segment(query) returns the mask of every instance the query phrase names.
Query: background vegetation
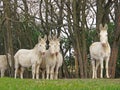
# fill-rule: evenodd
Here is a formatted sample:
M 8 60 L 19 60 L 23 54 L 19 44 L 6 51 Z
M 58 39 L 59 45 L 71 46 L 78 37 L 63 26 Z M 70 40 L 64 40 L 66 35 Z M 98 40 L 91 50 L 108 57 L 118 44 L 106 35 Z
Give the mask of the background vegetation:
M 61 39 L 61 51 L 63 55 L 64 59 L 63 65 L 60 70 L 60 74 L 59 77 L 64 78 L 90 78 L 91 76 L 91 69 L 89 51 L 89 47 L 91 43 L 95 41 L 99 41 L 99 25 L 101 22 L 104 26 L 104 24 L 107 23 L 109 28 L 108 31 L 109 42 L 111 47 L 111 54 L 109 66 L 109 71 L 111 78 L 120 77 L 120 29 L 120 23 L 119 25 L 120 19 L 120 1 L 118 0 L 1 0 L 0 3 L 0 54 L 4 54 L 9 53 L 12 55 L 12 67 L 10 67 L 8 71 L 7 76 L 13 76 L 14 74 L 14 61 L 13 57 L 16 52 L 21 48 L 32 49 L 37 42 L 38 35 L 45 36 L 43 35 L 55 34 L 59 37 L 60 35 Z M 26 77 L 30 77 L 29 72 L 25 72 Z

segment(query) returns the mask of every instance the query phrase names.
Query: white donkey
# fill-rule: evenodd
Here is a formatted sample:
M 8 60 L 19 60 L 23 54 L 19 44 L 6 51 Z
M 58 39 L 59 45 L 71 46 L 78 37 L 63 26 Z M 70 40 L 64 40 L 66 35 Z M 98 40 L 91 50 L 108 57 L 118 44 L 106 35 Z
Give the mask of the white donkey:
M 16 53 L 14 57 L 15 61 L 15 78 L 16 78 L 19 66 L 20 68 L 21 66 L 20 70 L 21 68 L 20 72 L 21 70 L 20 75 L 20 77 L 23 78 L 24 67 L 28 67 L 27 68 L 32 66 L 32 79 L 34 79 L 35 78 L 35 74 L 36 75 L 36 79 L 39 79 L 39 68 L 42 60 L 42 56 L 44 56 L 46 49 L 46 43 L 47 37 L 46 36 L 43 38 L 42 39 L 39 35 L 38 41 L 38 45 L 37 43 L 34 48 L 29 50 L 27 49 L 21 49 Z
M 49 79 L 49 75 L 51 75 L 51 79 L 54 79 L 52 78 L 57 79 L 58 79 L 58 71 L 61 66 L 62 66 L 63 58 L 63 57 L 60 51 L 60 40 L 61 39 L 57 38 L 57 36 L 53 36 L 53 38 L 52 40 L 50 36 L 49 38 L 50 44 L 49 45 L 50 47 L 48 51 L 47 49 L 47 52 L 45 56 L 45 58 L 44 56 L 40 67 L 42 72 L 42 79 L 46 78 L 45 77 L 45 73 L 46 67 L 45 67 L 47 64 L 47 70 L 48 74 L 47 75 L 47 79 Z M 51 54 L 49 53 L 54 52 L 54 56 L 49 55 Z M 51 65 L 49 64 L 52 63 Z M 50 73 L 51 72 L 53 73 Z
M 56 50 L 55 45 L 55 41 L 49 36 L 48 35 L 49 44 L 49 48 L 46 52 L 45 57 L 46 71 L 47 76 L 46 79 L 50 79 L 48 78 L 53 79 L 54 77 L 54 70 L 56 63 L 56 53 L 55 48 Z
M 54 79 L 58 79 L 58 73 L 59 69 L 62 65 L 63 61 L 63 57 L 60 51 L 60 39 L 56 37 L 58 36 L 54 36 L 55 46 L 55 48 L 56 52 L 55 50 L 56 54 L 56 64 L 55 68 Z
M 90 46 L 90 50 L 91 60 L 93 73 L 92 78 L 97 78 L 97 71 L 99 64 L 101 67 L 101 72 L 100 77 L 103 78 L 103 68 L 104 64 L 103 63 L 105 59 L 106 65 L 105 66 L 106 70 L 106 74 L 107 78 L 109 78 L 108 69 L 109 58 L 110 56 L 111 50 L 110 46 L 108 42 L 107 31 L 108 27 L 106 23 L 104 27 L 103 27 L 101 23 L 99 27 L 100 31 L 100 42 L 95 42 Z
M 11 65 L 11 55 L 8 53 L 6 57 L 6 55 L 0 55 L 0 65 L 1 77 L 3 77 L 6 69 L 8 68 L 8 64 L 9 63 L 10 67 Z M 7 56 L 8 56 L 8 62 L 7 64 Z

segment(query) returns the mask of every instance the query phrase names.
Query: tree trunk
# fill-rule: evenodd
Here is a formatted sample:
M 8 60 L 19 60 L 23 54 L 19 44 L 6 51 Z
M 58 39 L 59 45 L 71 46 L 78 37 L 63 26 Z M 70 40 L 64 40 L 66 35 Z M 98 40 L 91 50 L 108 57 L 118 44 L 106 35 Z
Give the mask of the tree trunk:
M 111 52 L 112 50 L 109 64 L 109 71 L 111 72 L 109 72 L 111 76 L 111 78 L 115 78 L 115 74 L 116 64 L 118 56 L 118 51 L 120 43 L 120 4 L 119 0 L 116 0 L 115 3 L 115 35 L 112 47 L 112 48 Z
M 6 48 L 7 51 L 5 52 L 10 53 L 12 62 L 12 65 L 10 69 L 12 70 L 10 70 L 11 72 L 11 76 L 14 76 L 14 62 L 13 53 L 13 49 L 12 36 L 11 23 L 9 19 L 10 17 L 11 19 L 11 11 L 10 7 L 11 9 L 10 5 L 11 7 L 10 2 L 9 0 L 5 0 L 3 1 L 4 11 L 4 15 L 6 16 L 4 16 L 6 19 L 5 24 L 7 37 L 6 40 L 7 38 L 6 42 L 7 40 L 6 45 L 7 45 Z
M 82 3 L 82 20 L 81 25 L 82 23 L 81 27 L 82 31 L 82 56 L 83 62 L 84 74 L 84 78 L 87 78 L 87 64 L 88 66 L 87 61 L 87 53 L 86 40 L 85 29 L 86 31 L 85 27 L 86 23 L 86 13 L 85 15 L 86 8 L 85 10 L 86 4 L 86 0 L 84 0 Z
M 118 50 L 119 48 L 117 44 L 116 43 L 115 41 L 112 46 L 112 48 L 111 52 L 112 50 L 111 55 L 109 65 L 109 73 L 111 78 L 115 78 L 115 74 L 116 64 L 118 54 Z
M 72 26 L 71 26 L 73 24 L 71 23 L 71 9 L 70 9 L 70 0 L 68 0 L 66 5 L 67 5 L 67 22 L 68 22 L 68 30 L 70 34 L 70 37 L 72 37 L 72 38 L 70 38 L 71 41 L 74 42 L 75 39 L 73 33 L 72 33 Z M 79 64 L 78 64 L 78 53 L 77 50 L 75 50 L 76 48 L 75 48 L 75 44 L 73 42 L 72 44 L 75 51 L 74 52 L 74 59 L 75 59 L 75 76 L 77 78 L 79 77 Z M 69 37 L 69 36 L 68 37 Z M 76 52 L 75 52 L 76 51 Z
M 74 52 L 75 65 L 75 77 L 78 78 L 79 76 L 79 69 L 78 58 L 77 59 L 78 55 L 77 52 Z M 75 51 L 77 51 L 76 49 Z
M 96 3 L 97 3 L 97 7 L 96 20 L 96 28 L 98 34 L 99 32 L 99 26 L 101 22 L 102 24 L 103 11 L 103 9 L 102 4 L 103 0 L 97 0 Z M 98 36 L 98 35 L 97 34 L 97 36 Z M 98 40 L 98 37 L 97 38 Z
M 78 52 L 78 58 L 77 56 L 79 64 L 80 76 L 82 78 L 84 78 L 84 74 L 83 70 L 84 72 L 83 67 L 83 61 L 81 51 L 81 44 L 80 46 L 81 42 L 80 43 L 81 39 L 80 41 L 80 35 L 79 22 L 79 15 L 81 15 L 77 12 L 81 12 L 80 11 L 78 7 L 77 8 L 78 2 L 75 0 L 73 2 L 73 27 L 75 36 L 74 34 L 75 38 L 76 42 L 75 40 L 76 44 L 76 48 L 75 46 L 76 49 L 74 50 L 78 50 L 74 52 Z
M 63 14 L 63 6 L 64 8 L 63 0 L 60 1 L 59 11 L 58 22 L 57 20 L 58 27 L 57 31 L 58 35 L 59 38 L 61 31 L 61 26 L 63 23 L 63 18 L 62 20 L 63 16 L 62 18 Z

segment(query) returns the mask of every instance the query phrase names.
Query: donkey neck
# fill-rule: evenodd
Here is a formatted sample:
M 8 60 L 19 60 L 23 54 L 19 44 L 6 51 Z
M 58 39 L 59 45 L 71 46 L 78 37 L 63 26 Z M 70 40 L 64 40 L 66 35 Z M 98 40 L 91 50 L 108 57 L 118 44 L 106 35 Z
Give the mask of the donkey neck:
M 41 55 L 40 52 L 37 47 L 38 44 L 37 43 L 33 49 L 32 49 L 36 55 L 40 56 Z
M 104 51 L 106 52 L 109 51 L 110 46 L 109 45 L 108 41 L 105 43 L 101 43 Z

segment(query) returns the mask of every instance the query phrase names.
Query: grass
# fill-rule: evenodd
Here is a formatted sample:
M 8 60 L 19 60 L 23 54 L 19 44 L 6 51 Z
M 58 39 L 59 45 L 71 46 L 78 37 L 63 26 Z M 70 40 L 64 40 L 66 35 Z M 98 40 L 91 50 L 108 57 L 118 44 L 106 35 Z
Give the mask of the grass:
M 0 90 L 120 90 L 120 79 L 68 79 L 52 80 L 43 80 L 39 79 L 41 80 L 24 79 L 18 79 L 3 77 L 5 78 L 0 78 Z

